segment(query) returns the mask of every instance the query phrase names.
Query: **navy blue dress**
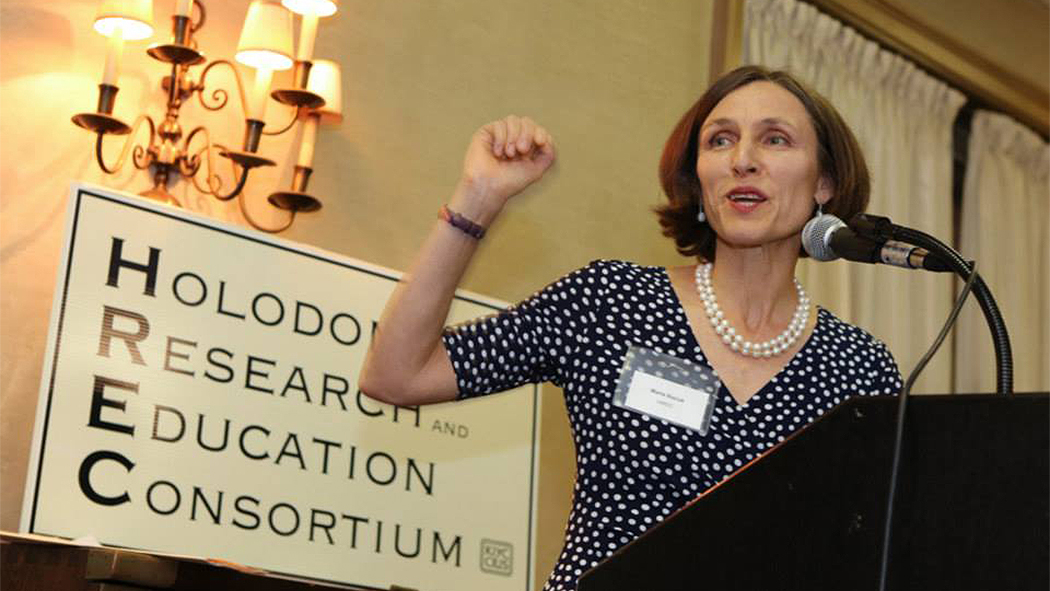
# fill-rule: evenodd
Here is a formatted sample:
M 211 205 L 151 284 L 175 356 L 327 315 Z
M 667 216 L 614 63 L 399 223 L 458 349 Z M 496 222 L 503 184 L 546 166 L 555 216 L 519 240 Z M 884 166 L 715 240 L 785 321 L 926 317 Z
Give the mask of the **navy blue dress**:
M 544 589 L 550 591 L 575 590 L 579 575 L 777 443 L 851 396 L 896 394 L 902 385 L 899 371 L 889 350 L 865 331 L 845 323 L 820 308 L 815 329 L 801 349 L 773 379 L 741 406 L 723 386 L 718 393 L 710 425 L 706 435 L 612 405 L 612 397 L 626 352 L 632 344 L 708 367 L 665 269 L 617 261 L 597 261 L 570 274 L 508 310 L 445 330 L 443 339 L 457 377 L 460 399 L 506 390 L 526 383 L 550 381 L 563 389 L 577 455 L 577 473 L 572 507 L 562 553 Z

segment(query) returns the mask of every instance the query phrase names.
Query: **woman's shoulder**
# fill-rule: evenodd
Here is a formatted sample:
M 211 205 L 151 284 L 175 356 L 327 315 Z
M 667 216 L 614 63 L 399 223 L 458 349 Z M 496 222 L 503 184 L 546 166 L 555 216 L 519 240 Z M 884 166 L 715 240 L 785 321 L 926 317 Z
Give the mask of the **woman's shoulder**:
M 888 346 L 882 341 L 863 328 L 840 319 L 834 313 L 822 307 L 818 307 L 818 322 L 815 334 L 824 344 L 825 353 L 835 354 L 842 358 L 847 358 L 855 362 L 859 361 L 864 365 L 871 363 L 877 363 L 894 372 L 898 371 L 896 361 Z
M 835 372 L 844 372 L 853 374 L 853 379 L 861 380 L 853 385 L 865 389 L 868 394 L 896 394 L 900 389 L 902 381 L 898 365 L 892 353 L 886 344 L 864 329 L 841 319 L 825 308 L 818 308 L 818 322 L 814 337 L 818 339 L 817 347 L 821 363 L 829 362 Z
M 564 277 L 570 281 L 594 285 L 605 291 L 629 290 L 641 284 L 648 285 L 657 284 L 667 277 L 667 269 L 658 266 L 644 265 L 629 261 L 613 259 L 595 259 L 585 266 L 575 270 Z
M 581 269 L 596 274 L 606 276 L 644 276 L 664 273 L 666 269 L 660 266 L 644 265 L 630 261 L 614 259 L 595 259 Z
M 886 348 L 885 344 L 865 329 L 841 319 L 828 309 L 818 306 L 818 332 L 823 338 L 838 341 L 842 345 L 851 345 L 855 347 L 866 347 L 882 349 Z
M 606 298 L 619 294 L 631 293 L 641 287 L 653 289 L 666 283 L 666 270 L 662 267 L 642 265 L 628 261 L 609 259 L 596 259 L 584 266 L 569 272 L 536 293 L 533 297 L 567 299 L 580 296 Z

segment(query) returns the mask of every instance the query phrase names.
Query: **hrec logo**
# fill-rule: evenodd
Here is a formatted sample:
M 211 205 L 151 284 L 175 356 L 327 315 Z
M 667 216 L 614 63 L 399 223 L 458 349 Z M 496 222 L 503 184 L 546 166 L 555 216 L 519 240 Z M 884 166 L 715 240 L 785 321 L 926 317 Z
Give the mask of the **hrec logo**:
M 508 543 L 486 539 L 481 539 L 481 546 L 480 567 L 483 572 L 508 576 L 512 575 L 513 567 L 513 546 Z

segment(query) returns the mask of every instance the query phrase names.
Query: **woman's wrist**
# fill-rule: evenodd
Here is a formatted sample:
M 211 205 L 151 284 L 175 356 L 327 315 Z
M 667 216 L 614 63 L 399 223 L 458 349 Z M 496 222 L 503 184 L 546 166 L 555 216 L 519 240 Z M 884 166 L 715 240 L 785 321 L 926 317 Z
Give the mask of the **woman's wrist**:
M 481 183 L 464 179 L 462 179 L 457 186 L 447 205 L 448 209 L 478 225 L 487 228 L 501 212 L 505 200 L 493 195 L 491 191 Z
M 479 240 L 484 237 L 487 228 L 476 223 L 472 220 L 451 209 L 446 204 L 440 208 L 438 217 L 454 228 L 475 239 Z

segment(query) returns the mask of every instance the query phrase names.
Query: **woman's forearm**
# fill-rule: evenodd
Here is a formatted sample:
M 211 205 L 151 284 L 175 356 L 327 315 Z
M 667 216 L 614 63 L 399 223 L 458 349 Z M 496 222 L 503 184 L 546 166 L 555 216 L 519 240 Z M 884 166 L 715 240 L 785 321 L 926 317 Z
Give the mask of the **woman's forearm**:
M 412 405 L 452 400 L 457 394 L 456 377 L 440 336 L 456 289 L 477 247 L 478 238 L 442 220 L 436 222 L 410 270 L 395 289 L 381 317 L 359 378 L 359 386 L 364 393 L 387 402 Z M 473 136 L 465 157 L 462 177 L 448 204 L 450 210 L 483 227 L 488 227 L 500 212 L 507 200 L 539 179 L 554 161 L 554 148 L 548 133 L 529 119 L 510 116 L 483 126 Z
M 456 380 L 441 340 L 441 334 L 456 289 L 477 247 L 477 239 L 441 220 L 436 220 L 412 267 L 396 287 L 381 317 L 360 377 L 360 388 L 368 395 L 388 402 L 402 404 L 421 404 L 451 400 L 456 396 Z M 486 228 L 499 212 L 488 211 L 477 188 L 461 183 L 449 202 L 448 208 Z

